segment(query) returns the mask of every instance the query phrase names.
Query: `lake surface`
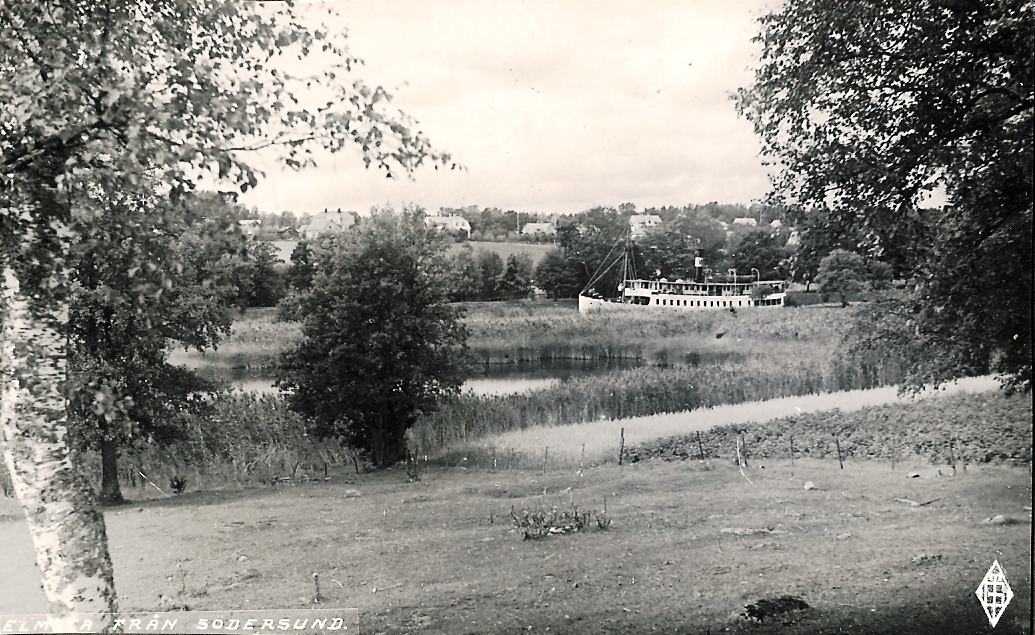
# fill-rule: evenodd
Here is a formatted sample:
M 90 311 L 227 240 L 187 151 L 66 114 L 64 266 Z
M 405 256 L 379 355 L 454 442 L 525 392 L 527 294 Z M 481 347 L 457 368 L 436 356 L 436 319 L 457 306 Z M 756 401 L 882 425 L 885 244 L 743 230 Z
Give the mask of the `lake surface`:
M 477 366 L 474 374 L 464 385 L 462 391 L 481 395 L 501 395 L 522 393 L 550 386 L 573 377 L 581 377 L 607 374 L 616 370 L 639 367 L 643 365 L 642 361 L 633 359 L 609 360 L 571 360 L 566 359 L 537 362 L 526 362 Z M 228 380 L 233 387 L 241 391 L 264 394 L 278 392 L 273 385 L 276 371 L 259 369 L 221 369 L 208 367 L 198 370 L 199 374 L 209 378 Z

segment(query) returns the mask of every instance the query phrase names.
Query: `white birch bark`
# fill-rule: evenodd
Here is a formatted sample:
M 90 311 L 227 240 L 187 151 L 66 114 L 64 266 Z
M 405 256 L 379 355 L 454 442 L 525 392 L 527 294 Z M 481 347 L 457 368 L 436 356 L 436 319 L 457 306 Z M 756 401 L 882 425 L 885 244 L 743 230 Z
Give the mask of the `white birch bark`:
M 4 457 L 15 490 L 26 516 L 51 613 L 57 617 L 57 631 L 74 630 L 69 620 L 74 613 L 106 614 L 93 628 L 110 629 L 116 609 L 116 596 L 103 516 L 94 504 L 94 495 L 86 480 L 74 469 L 66 439 L 66 400 L 62 390 L 66 377 L 66 339 L 59 329 L 30 313 L 25 292 L 21 291 L 13 271 L 6 269 L 3 280 L 3 336 L 0 348 L 0 368 L 2 372 L 2 408 L 0 412 Z M 66 307 L 56 317 L 60 325 L 68 320 Z

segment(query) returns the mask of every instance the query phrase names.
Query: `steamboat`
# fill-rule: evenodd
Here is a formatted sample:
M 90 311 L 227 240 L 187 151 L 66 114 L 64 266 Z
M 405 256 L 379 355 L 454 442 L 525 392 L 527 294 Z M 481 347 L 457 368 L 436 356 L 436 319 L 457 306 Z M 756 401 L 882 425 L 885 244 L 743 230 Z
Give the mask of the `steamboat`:
M 669 309 L 691 311 L 735 310 L 759 307 L 785 306 L 787 282 L 780 280 L 761 280 L 756 269 L 753 276 L 740 276 L 732 269 L 726 277 L 707 274 L 702 257 L 698 254 L 695 260 L 695 277 L 691 280 L 678 279 L 671 281 L 664 278 L 654 280 L 637 278 L 630 262 L 627 249 L 625 256 L 616 260 L 611 266 L 596 275 L 579 295 L 579 313 L 597 310 L 604 310 L 623 305 L 641 307 L 645 310 Z M 616 294 L 610 297 L 603 297 L 591 290 L 594 284 L 619 262 L 623 262 L 623 270 Z

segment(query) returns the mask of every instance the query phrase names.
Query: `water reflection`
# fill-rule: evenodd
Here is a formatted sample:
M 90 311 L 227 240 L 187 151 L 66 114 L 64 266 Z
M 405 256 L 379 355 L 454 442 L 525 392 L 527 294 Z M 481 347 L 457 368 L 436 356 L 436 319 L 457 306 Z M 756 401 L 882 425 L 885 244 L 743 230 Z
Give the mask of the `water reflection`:
M 508 364 L 490 364 L 477 366 L 472 375 L 461 390 L 478 395 L 501 395 L 522 393 L 550 386 L 572 377 L 603 375 L 616 370 L 643 366 L 643 361 L 630 359 L 581 360 L 562 359 L 537 362 L 523 362 Z M 263 369 L 230 369 L 209 367 L 198 369 L 200 375 L 210 378 L 228 381 L 238 391 L 264 394 L 278 392 L 273 385 L 276 371 Z

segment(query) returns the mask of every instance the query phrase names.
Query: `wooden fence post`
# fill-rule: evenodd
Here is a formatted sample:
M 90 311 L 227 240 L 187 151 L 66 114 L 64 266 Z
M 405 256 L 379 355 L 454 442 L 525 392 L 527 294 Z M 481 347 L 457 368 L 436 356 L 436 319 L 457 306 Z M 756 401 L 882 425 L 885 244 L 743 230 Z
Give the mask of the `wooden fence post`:
M 843 464 L 841 450 L 839 440 L 836 435 L 834 435 L 838 456 L 840 468 L 843 470 Z
M 697 431 L 696 436 L 699 448 L 700 460 L 704 461 L 705 459 L 704 453 L 699 431 Z
M 620 440 L 619 461 L 618 463 L 620 467 L 622 465 L 624 450 L 624 426 L 620 432 Z

